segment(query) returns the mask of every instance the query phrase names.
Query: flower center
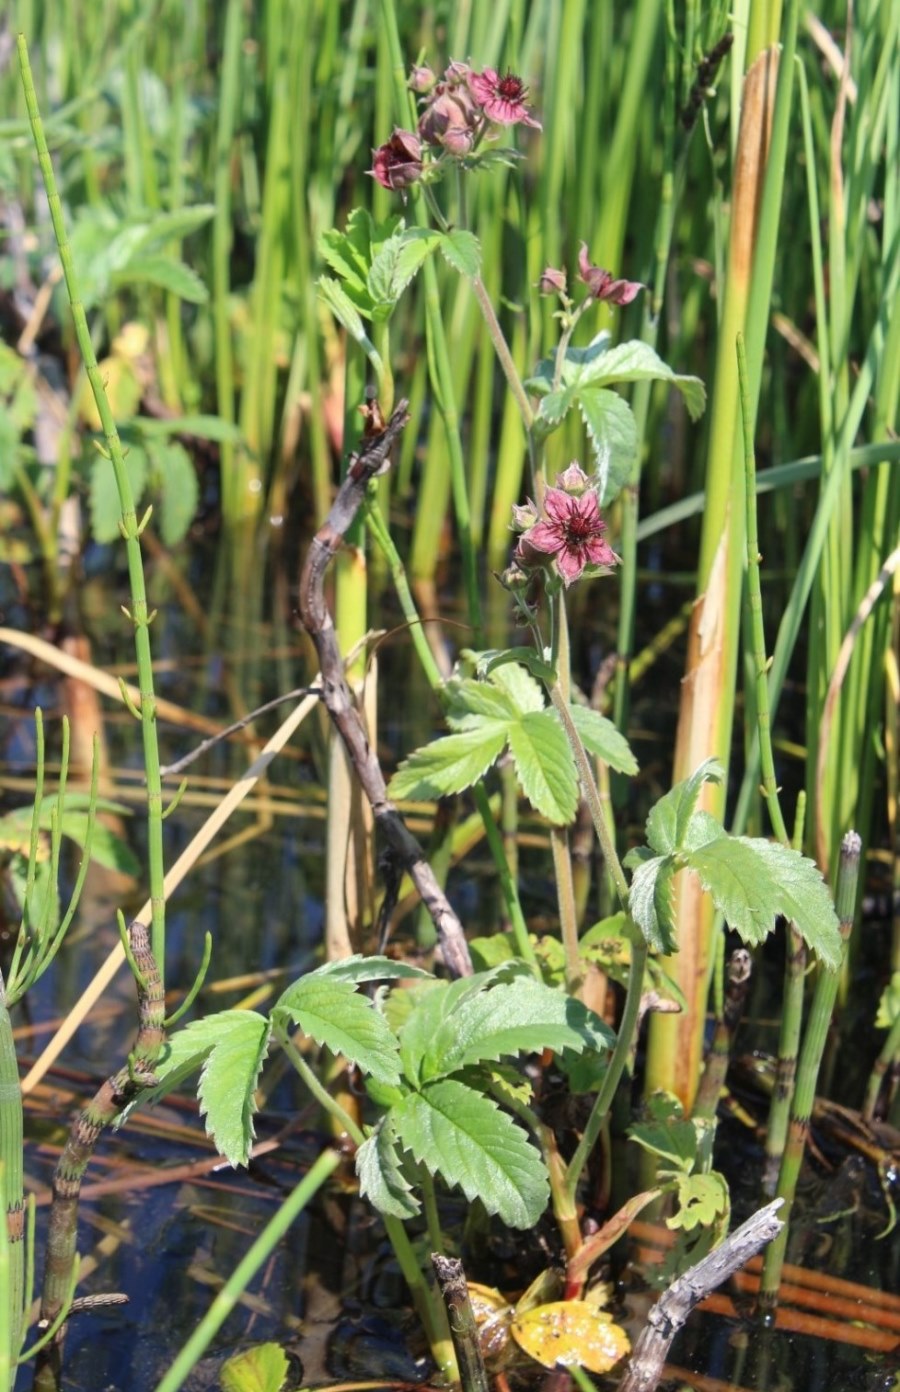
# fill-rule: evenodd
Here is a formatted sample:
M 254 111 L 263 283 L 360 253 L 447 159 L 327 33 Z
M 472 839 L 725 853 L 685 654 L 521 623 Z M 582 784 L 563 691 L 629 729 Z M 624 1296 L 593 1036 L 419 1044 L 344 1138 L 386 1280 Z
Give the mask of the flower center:
M 568 517 L 564 527 L 567 544 L 576 547 L 583 545 L 597 534 L 596 525 L 593 520 L 574 511 Z
M 506 100 L 513 102 L 524 101 L 527 96 L 527 89 L 521 79 L 509 71 L 504 77 L 500 78 L 497 84 L 497 95 Z

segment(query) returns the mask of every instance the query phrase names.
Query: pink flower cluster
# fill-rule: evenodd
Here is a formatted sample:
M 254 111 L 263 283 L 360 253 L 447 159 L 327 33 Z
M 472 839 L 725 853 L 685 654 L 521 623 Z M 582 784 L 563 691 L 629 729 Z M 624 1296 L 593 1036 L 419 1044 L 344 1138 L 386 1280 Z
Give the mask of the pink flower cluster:
M 598 497 L 590 479 L 574 461 L 565 471 L 557 476 L 555 487 L 547 487 L 544 493 L 542 518 L 533 503 L 514 508 L 514 527 L 521 532 L 514 554 L 514 563 L 520 572 L 527 572 L 551 562 L 567 587 L 580 578 L 586 569 L 605 568 L 616 564 L 620 560 L 604 538 L 606 527 L 601 515 Z
M 528 91 L 522 79 L 508 71 L 503 77 L 491 68 L 475 73 L 466 64 L 451 62 L 439 81 L 425 65 L 413 69 L 410 86 L 424 97 L 423 110 L 415 133 L 395 128 L 390 140 L 373 151 L 373 167 L 369 172 L 383 187 L 393 190 L 404 189 L 421 178 L 424 170 L 423 144 L 455 158 L 463 158 L 476 148 L 491 124 L 541 127 L 526 106 Z

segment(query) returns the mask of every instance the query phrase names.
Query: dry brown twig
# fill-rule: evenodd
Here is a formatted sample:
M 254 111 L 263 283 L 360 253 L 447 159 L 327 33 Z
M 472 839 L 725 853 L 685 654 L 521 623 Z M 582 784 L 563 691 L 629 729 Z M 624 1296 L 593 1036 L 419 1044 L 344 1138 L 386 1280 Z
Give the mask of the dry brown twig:
M 647 1323 L 637 1339 L 618 1392 L 653 1392 L 661 1377 L 667 1353 L 675 1336 L 695 1307 L 777 1235 L 784 1224 L 776 1215 L 784 1200 L 777 1199 L 755 1213 L 717 1248 L 675 1280 L 650 1310 Z
M 391 446 L 409 420 L 408 403 L 401 401 L 383 428 L 368 429 L 357 454 L 352 456 L 349 468 L 326 521 L 312 540 L 300 578 L 300 614 L 317 650 L 321 670 L 322 697 L 372 808 L 376 827 L 411 877 L 436 927 L 445 965 L 454 976 L 471 975 L 472 966 L 462 924 L 439 885 L 416 838 L 408 830 L 393 803 L 388 799 L 384 777 L 345 679 L 344 666 L 324 592 L 324 576 L 364 500 L 369 481 L 388 468 Z

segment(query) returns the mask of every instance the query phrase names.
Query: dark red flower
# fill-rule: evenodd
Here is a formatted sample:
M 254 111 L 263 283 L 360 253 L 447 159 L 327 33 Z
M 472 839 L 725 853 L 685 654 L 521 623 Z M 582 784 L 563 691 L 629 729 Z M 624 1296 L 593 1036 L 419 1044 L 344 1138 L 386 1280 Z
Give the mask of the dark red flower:
M 523 80 L 511 72 L 502 77 L 494 70 L 486 69 L 481 73 L 470 73 L 469 82 L 474 97 L 491 121 L 504 125 L 523 124 L 540 129 L 540 123 L 530 113 L 526 105 L 528 90 Z
M 632 302 L 641 289 L 645 288 L 642 283 L 613 278 L 611 273 L 600 267 L 590 264 L 586 242 L 582 242 L 579 257 L 579 272 L 581 280 L 587 285 L 592 296 L 596 299 L 620 305 L 626 305 Z
M 421 155 L 421 142 L 415 134 L 395 128 L 390 140 L 373 151 L 373 168 L 368 172 L 384 187 L 391 190 L 402 190 L 414 183 L 421 177 L 423 166 Z
M 601 516 L 596 491 L 589 489 L 578 497 L 559 488 L 549 487 L 544 492 L 543 506 L 545 518 L 522 535 L 516 553 L 516 559 L 527 565 L 534 563 L 534 552 L 552 557 L 559 573 L 567 587 L 581 576 L 586 566 L 613 566 L 619 559 L 603 537 L 606 528 Z

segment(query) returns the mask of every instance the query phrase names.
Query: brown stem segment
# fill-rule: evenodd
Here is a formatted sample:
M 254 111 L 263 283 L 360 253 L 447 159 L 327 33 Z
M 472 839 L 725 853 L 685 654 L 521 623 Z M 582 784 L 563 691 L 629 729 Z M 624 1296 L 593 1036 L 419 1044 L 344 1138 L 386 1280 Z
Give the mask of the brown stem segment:
M 125 1067 L 108 1078 L 85 1109 L 73 1121 L 67 1141 L 55 1171 L 47 1243 L 47 1254 L 41 1302 L 41 1318 L 51 1323 L 62 1307 L 69 1289 L 76 1250 L 78 1200 L 84 1173 L 101 1132 L 144 1090 L 156 1084 L 153 1068 L 164 1040 L 165 1001 L 160 975 L 151 950 L 148 929 L 136 919 L 128 927 L 131 951 L 140 976 L 138 983 L 139 1025 L 134 1049 Z
M 373 811 L 377 827 L 411 877 L 436 927 L 446 967 L 455 976 L 471 975 L 472 965 L 462 925 L 439 885 L 419 845 L 388 798 L 384 777 L 344 678 L 344 667 L 323 589 L 325 573 L 364 500 L 369 482 L 388 467 L 390 449 L 409 419 L 408 402 L 401 401 L 383 428 L 367 429 L 359 453 L 354 455 L 327 519 L 313 539 L 300 578 L 300 615 L 316 647 L 322 675 L 322 696 L 334 724 L 343 741 Z

